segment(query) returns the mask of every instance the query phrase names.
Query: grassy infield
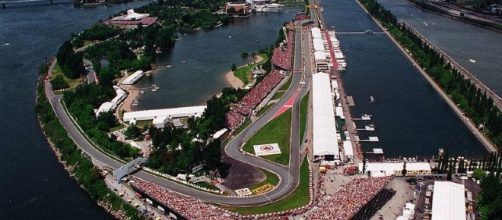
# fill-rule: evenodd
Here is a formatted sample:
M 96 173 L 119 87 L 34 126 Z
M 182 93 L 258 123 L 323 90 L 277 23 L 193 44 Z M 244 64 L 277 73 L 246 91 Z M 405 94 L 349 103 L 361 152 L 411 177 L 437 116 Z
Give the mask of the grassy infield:
M 68 83 L 69 87 L 70 88 L 74 88 L 80 84 L 83 80 L 83 78 L 71 79 L 67 78 L 63 73 L 61 68 L 59 64 L 56 64 L 54 67 L 53 72 L 51 76 L 51 80 L 52 80 L 58 76 L 60 75 L 63 76 L 64 80 Z
M 288 165 L 289 161 L 291 117 L 291 110 L 288 111 L 271 121 L 266 125 L 245 144 L 243 150 L 249 153 L 254 153 L 253 144 L 278 143 L 282 153 L 278 155 L 265 156 L 264 158 L 281 164 Z M 309 166 L 308 161 L 304 159 L 300 169 L 300 181 L 298 186 L 292 193 L 282 200 L 262 206 L 250 207 L 238 207 L 226 208 L 232 211 L 245 215 L 256 214 L 288 210 L 308 204 L 309 200 Z M 308 104 L 308 94 L 301 100 L 300 115 L 300 137 L 302 142 L 306 127 Z M 274 174 L 264 170 L 267 178 L 263 182 L 256 184 L 249 188 L 252 190 L 268 183 L 275 185 L 277 185 L 279 181 L 278 177 Z M 289 87 L 289 83 L 284 86 L 286 86 Z

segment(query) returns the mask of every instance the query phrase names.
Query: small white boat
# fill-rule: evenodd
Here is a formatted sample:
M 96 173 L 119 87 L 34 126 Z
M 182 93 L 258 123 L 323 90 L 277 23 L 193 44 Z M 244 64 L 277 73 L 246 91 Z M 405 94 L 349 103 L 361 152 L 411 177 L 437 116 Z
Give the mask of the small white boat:
M 171 68 L 173 66 L 171 65 L 166 65 L 166 68 Z
M 228 38 L 232 38 L 231 34 L 230 36 L 229 34 Z
M 374 101 L 374 97 L 372 96 L 370 96 L 370 103 L 373 103 Z
M 472 63 L 476 63 L 476 60 L 472 59 L 470 59 L 468 60 Z
M 9 43 L 5 43 L 4 46 L 9 46 L 11 44 Z
M 136 99 L 134 99 L 132 103 L 132 106 L 138 106 L 139 104 L 138 100 Z
M 152 92 L 155 92 L 159 90 L 160 89 L 157 85 L 153 84 L 155 85 L 152 85 Z

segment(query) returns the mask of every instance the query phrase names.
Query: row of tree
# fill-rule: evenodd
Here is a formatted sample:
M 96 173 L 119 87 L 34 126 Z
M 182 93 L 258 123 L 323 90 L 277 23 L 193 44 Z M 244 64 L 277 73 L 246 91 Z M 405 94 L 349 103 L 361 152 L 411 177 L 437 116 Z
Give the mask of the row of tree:
M 119 211 L 123 213 L 130 219 L 140 219 L 141 217 L 135 208 L 125 202 L 118 196 L 108 189 L 97 168 L 93 166 L 91 160 L 83 153 L 80 150 L 69 137 L 66 130 L 62 126 L 57 118 L 54 114 L 50 105 L 45 96 L 43 82 L 44 77 L 47 72 L 47 64 L 43 64 L 40 69 L 40 73 L 41 75 L 37 90 L 37 97 L 36 112 L 42 128 L 45 134 L 50 141 L 58 150 L 61 154 L 61 159 L 65 164 L 66 166 L 71 167 L 70 171 L 81 186 L 83 186 L 93 199 L 97 201 L 106 202 L 113 211 Z
M 57 53 L 57 61 L 66 77 L 73 79 L 79 78 L 83 74 L 85 73 L 85 69 L 83 63 L 83 56 L 81 52 L 75 52 L 72 45 L 71 41 L 65 41 L 59 49 Z
M 409 28 L 404 24 L 398 23 L 396 17 L 388 10 L 387 10 L 375 0 L 359 0 L 368 10 L 374 16 L 386 27 L 393 36 L 401 45 L 409 50 L 416 61 L 458 105 L 478 126 L 499 148 L 502 146 L 502 112 L 495 105 L 492 99 L 475 86 L 469 79 L 465 79 L 461 73 L 455 69 L 442 57 L 440 53 L 430 46 Z

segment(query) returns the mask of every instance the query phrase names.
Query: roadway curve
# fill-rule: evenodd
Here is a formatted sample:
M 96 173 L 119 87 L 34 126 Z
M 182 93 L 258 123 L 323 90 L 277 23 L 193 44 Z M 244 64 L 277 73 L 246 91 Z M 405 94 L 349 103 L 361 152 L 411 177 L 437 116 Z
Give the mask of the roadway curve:
M 279 185 L 273 190 L 263 195 L 247 198 L 231 197 L 209 193 L 189 187 L 144 171 L 140 171 L 134 174 L 134 176 L 167 188 L 174 191 L 200 199 L 207 202 L 214 203 L 237 206 L 248 206 L 265 204 L 279 200 L 290 194 L 297 187 L 299 180 L 299 169 L 301 161 L 300 156 L 299 119 L 299 102 L 308 89 L 308 87 L 302 87 L 300 82 L 304 76 L 300 73 L 293 73 L 293 77 L 291 85 L 280 101 L 248 127 L 244 131 L 237 135 L 225 146 L 224 150 L 230 157 L 256 167 L 272 171 L 280 177 Z M 296 94 L 298 89 L 300 90 L 294 104 L 292 118 L 290 161 L 289 167 L 274 163 L 261 158 L 241 153 L 239 149 L 241 145 L 262 128 L 288 100 Z M 99 167 L 108 167 L 115 169 L 123 165 L 124 163 L 107 155 L 94 147 L 79 130 L 65 110 L 62 101 L 62 96 L 54 93 L 50 84 L 49 80 L 45 80 L 45 90 L 46 96 L 59 120 L 70 136 L 80 149 L 92 158 L 93 163 Z M 300 65 L 297 60 L 302 56 L 301 45 L 301 26 L 296 29 L 295 38 L 299 42 L 295 44 L 295 59 L 294 63 L 295 67 Z M 50 68 L 49 72 L 51 72 L 55 62 L 54 61 Z

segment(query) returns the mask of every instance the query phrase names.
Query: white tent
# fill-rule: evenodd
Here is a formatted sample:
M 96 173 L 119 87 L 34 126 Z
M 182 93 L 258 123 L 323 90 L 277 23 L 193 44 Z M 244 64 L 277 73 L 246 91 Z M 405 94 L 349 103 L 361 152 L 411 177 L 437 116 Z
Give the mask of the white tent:
M 334 156 L 335 159 L 339 159 L 339 147 L 337 142 L 335 117 L 331 92 L 330 79 L 329 74 L 325 73 L 317 73 L 313 75 L 313 152 L 314 156 Z
M 315 61 L 319 61 L 326 60 L 327 58 L 326 53 L 323 51 L 317 51 L 314 53 Z
M 402 171 L 404 167 L 403 162 L 382 162 L 380 163 L 366 163 L 366 171 L 370 171 L 372 176 L 382 175 L 385 176 L 397 175 L 400 176 L 402 175 Z M 407 176 L 426 175 L 431 174 L 431 167 L 429 163 L 425 162 L 407 162 L 406 164 Z M 359 170 L 362 171 L 363 169 L 363 164 L 359 162 Z
M 116 17 L 111 20 L 124 20 L 128 21 L 135 20 L 139 20 L 141 19 L 149 16 L 149 14 L 144 14 L 136 13 L 133 9 L 129 9 L 128 11 L 127 9 L 127 14 L 125 15 Z
M 134 84 L 145 75 L 143 71 L 141 70 L 139 70 L 130 75 L 121 82 L 121 84 L 126 85 L 132 85 Z
M 322 37 L 321 30 L 318 28 L 313 28 L 312 27 L 311 32 L 313 39 L 322 39 Z
M 122 89 L 116 86 L 113 86 L 114 90 L 115 88 L 116 95 L 111 101 L 103 103 L 100 106 L 95 112 L 97 118 L 101 113 L 103 113 L 115 110 L 120 103 L 127 97 L 127 93 Z
M 465 197 L 465 189 L 464 185 L 446 181 L 435 181 L 434 186 L 434 190 L 432 208 L 432 220 L 445 220 L 449 219 L 462 220 L 466 220 Z
M 321 39 L 313 39 L 313 44 L 315 52 L 316 51 L 325 51 L 324 44 L 323 40 Z
M 351 142 L 352 141 L 343 141 L 344 154 L 346 158 L 348 158 L 352 160 L 354 156 L 353 150 L 353 146 Z

